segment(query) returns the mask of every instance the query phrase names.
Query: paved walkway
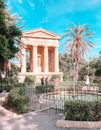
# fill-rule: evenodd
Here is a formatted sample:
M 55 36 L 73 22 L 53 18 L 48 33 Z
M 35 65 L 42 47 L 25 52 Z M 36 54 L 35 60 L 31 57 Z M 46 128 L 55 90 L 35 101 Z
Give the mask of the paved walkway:
M 58 128 L 56 126 L 56 122 L 60 117 L 60 115 L 56 113 L 56 111 L 52 109 L 49 110 L 41 112 L 33 112 L 16 117 L 9 117 L 4 115 L 0 115 L 0 120 L 1 118 L 0 125 L 0 130 L 58 130 Z
M 41 112 L 31 112 L 27 114 L 16 116 L 11 117 L 11 116 L 0 115 L 0 120 L 1 118 L 0 125 L 0 130 L 101 130 L 101 129 L 85 129 L 79 128 L 81 129 L 75 128 L 58 128 L 56 127 L 56 123 L 58 119 L 61 119 L 62 115 L 60 115 L 60 114 L 55 111 L 57 110 L 52 109 L 48 109 L 50 110 L 46 110 Z M 10 115 L 9 113 L 8 115 Z
M 18 115 L 3 108 L 2 105 L 3 101 L 5 100 L 6 96 L 2 96 L 0 99 L 0 130 L 58 130 L 58 128 L 56 126 L 56 122 L 59 118 L 60 120 L 60 115 L 56 113 L 56 110 L 52 109 L 48 109 L 44 111 L 32 112 L 26 114 L 20 115 Z

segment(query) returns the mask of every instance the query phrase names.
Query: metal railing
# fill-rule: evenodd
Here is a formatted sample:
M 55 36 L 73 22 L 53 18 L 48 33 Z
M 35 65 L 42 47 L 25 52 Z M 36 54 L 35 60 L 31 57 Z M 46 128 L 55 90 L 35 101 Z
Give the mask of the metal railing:
M 94 89 L 92 90 L 77 90 L 76 89 L 75 94 L 74 96 L 73 90 L 69 90 L 68 88 L 60 88 L 53 90 L 55 91 L 49 92 L 47 91 L 49 90 L 45 90 L 45 93 L 37 93 L 36 89 L 34 88 L 25 88 L 25 96 L 26 94 L 29 98 L 30 99 L 29 106 L 30 109 L 33 110 L 38 109 L 36 110 L 41 109 L 47 107 L 52 107 L 56 109 L 64 110 L 64 105 L 66 101 L 82 100 L 89 101 L 93 101 L 101 99 L 101 93 L 97 92 L 99 91 Z

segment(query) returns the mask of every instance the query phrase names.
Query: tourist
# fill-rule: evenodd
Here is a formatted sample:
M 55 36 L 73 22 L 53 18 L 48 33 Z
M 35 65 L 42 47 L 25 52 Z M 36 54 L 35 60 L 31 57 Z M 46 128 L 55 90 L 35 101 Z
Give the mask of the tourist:
M 44 85 L 44 77 L 42 77 L 41 80 L 41 85 Z

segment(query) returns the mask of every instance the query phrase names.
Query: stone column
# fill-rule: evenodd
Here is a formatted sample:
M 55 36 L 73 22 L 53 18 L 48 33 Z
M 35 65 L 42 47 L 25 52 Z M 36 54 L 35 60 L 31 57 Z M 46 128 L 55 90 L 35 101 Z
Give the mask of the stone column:
M 21 73 L 27 72 L 26 71 L 26 50 L 24 46 L 21 46 Z
M 33 46 L 30 51 L 30 72 L 33 72 Z
M 44 48 L 44 72 L 48 73 L 46 72 L 50 71 L 48 69 L 48 47 L 46 45 Z
M 33 70 L 34 74 L 37 74 L 37 46 L 33 46 L 33 53 L 32 51 L 33 57 L 32 63 L 33 65 Z
M 55 47 L 55 72 L 59 72 L 59 60 L 58 51 L 58 47 Z

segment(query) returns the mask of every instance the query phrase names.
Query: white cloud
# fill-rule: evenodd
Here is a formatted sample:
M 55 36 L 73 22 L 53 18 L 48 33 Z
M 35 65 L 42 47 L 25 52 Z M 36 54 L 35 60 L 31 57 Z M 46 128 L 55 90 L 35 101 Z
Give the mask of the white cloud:
M 96 22 L 97 21 L 95 26 L 101 26 L 101 11 L 96 14 L 96 20 L 97 18 Z
M 101 49 L 101 38 L 96 38 L 92 41 L 94 41 L 95 49 Z
M 28 15 L 28 11 L 20 5 L 17 5 L 16 8 L 18 9 L 21 16 Z
M 18 0 L 19 3 L 22 4 L 22 0 Z
M 89 4 L 91 5 L 95 5 L 100 3 L 100 0 L 91 0 Z
M 67 0 L 60 0 L 58 1 L 50 0 L 47 2 L 44 0 L 40 0 L 41 3 L 46 11 L 47 15 L 46 13 L 46 17 L 43 21 L 43 22 L 47 22 L 47 20 L 51 19 L 55 17 L 56 17 L 69 13 L 73 13 L 75 11 L 82 11 L 92 8 L 96 7 L 101 1 L 99 0 L 83 0 L 85 1 L 81 0 L 69 0 L 71 1 Z
M 32 9 L 34 9 L 35 5 L 32 1 L 33 0 L 28 0 L 28 2 Z

